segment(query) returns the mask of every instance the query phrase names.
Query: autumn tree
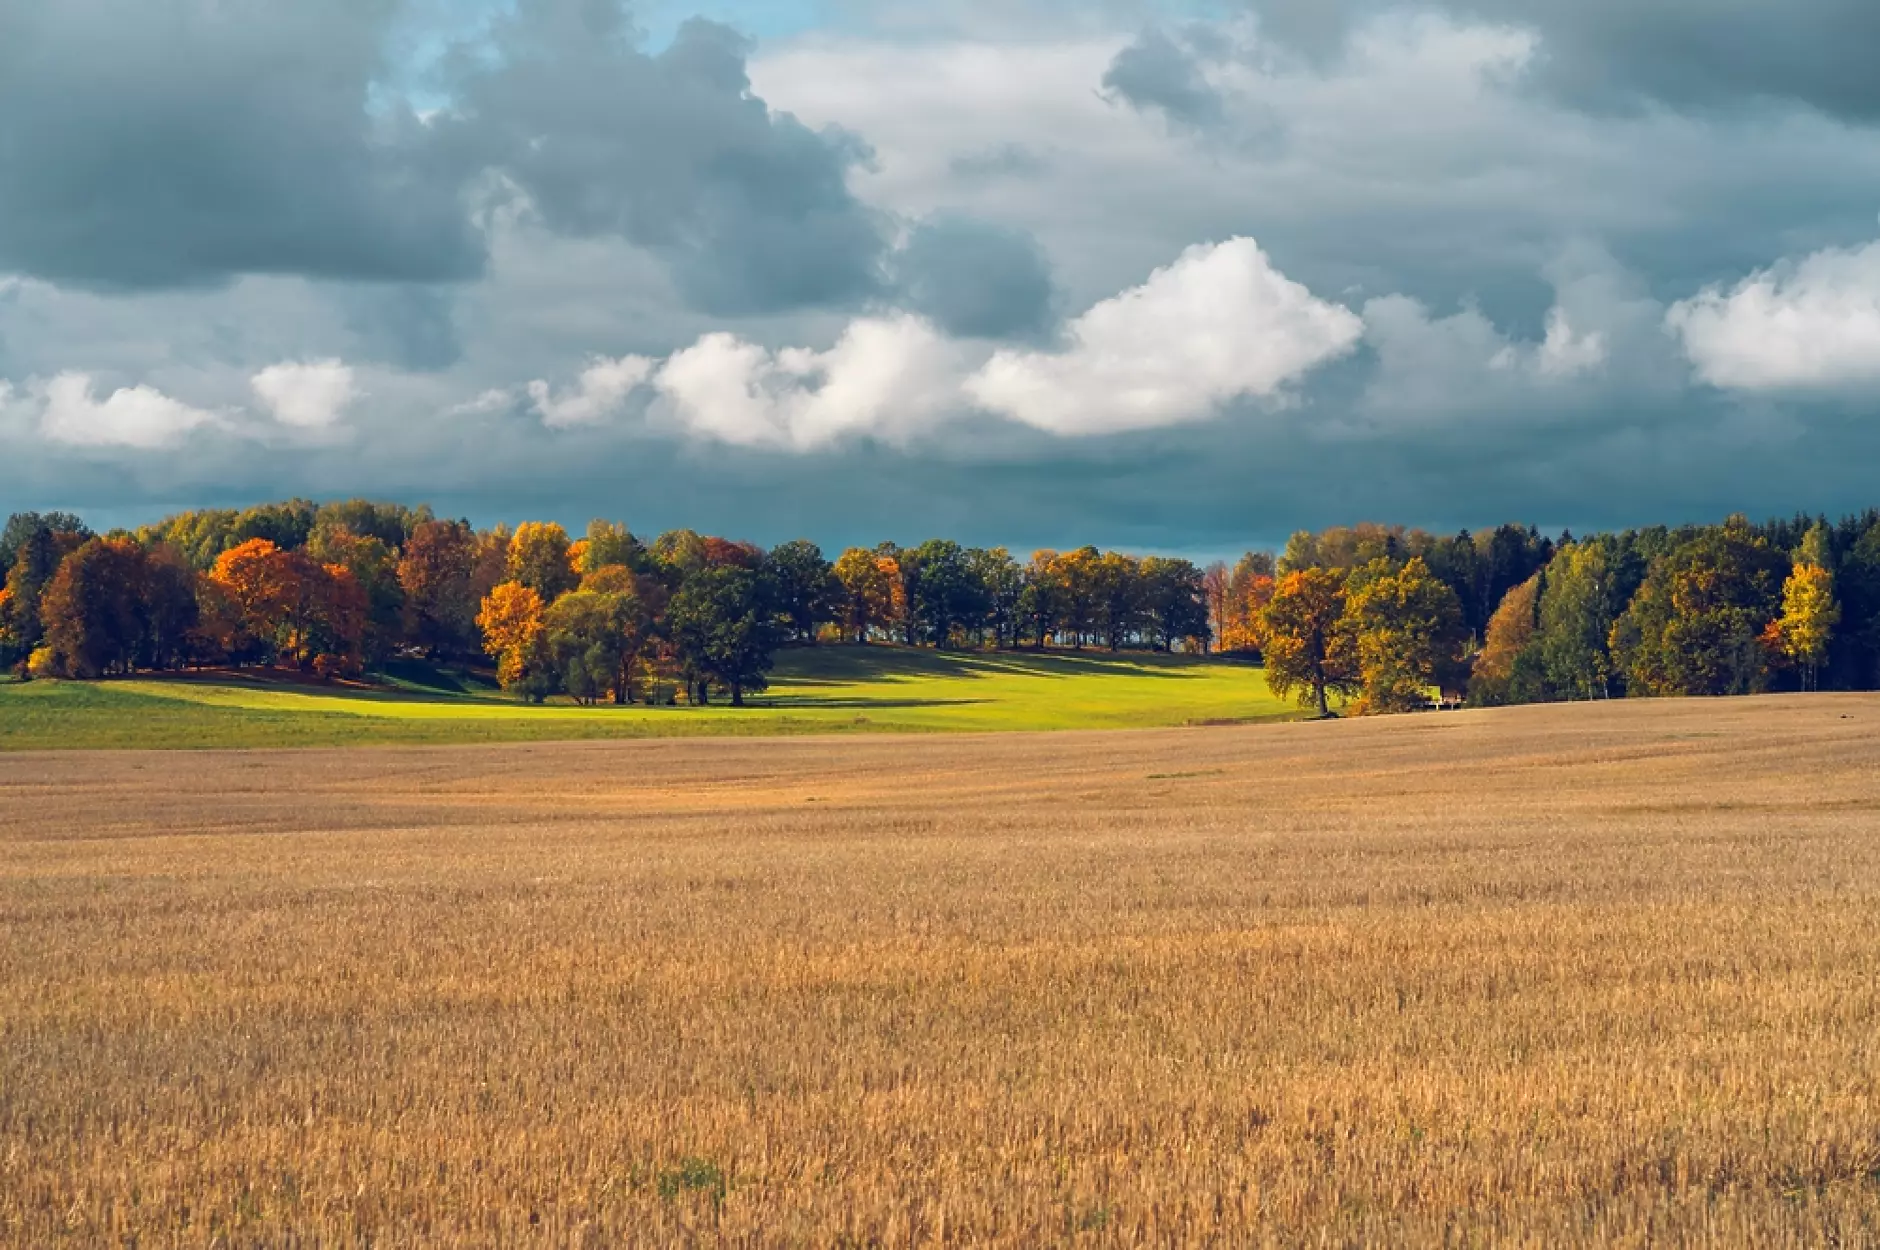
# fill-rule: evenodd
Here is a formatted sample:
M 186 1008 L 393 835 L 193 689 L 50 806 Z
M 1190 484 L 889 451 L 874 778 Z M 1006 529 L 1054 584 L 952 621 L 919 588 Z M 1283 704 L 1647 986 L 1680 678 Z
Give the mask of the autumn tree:
M 1278 698 L 1297 696 L 1300 706 L 1315 709 L 1321 717 L 1330 716 L 1329 696 L 1349 697 L 1360 688 L 1360 671 L 1354 638 L 1346 623 L 1346 598 L 1343 575 L 1336 571 L 1307 565 L 1279 577 L 1273 597 L 1262 614 L 1267 685 Z
M 483 601 L 475 622 L 483 635 L 485 652 L 498 660 L 498 677 L 504 689 L 539 703 L 550 693 L 556 683 L 550 659 L 543 650 L 545 602 L 535 588 L 518 581 L 499 583 Z
M 354 674 L 363 667 L 363 651 L 369 608 L 363 588 L 344 566 L 322 564 L 302 551 L 283 550 L 268 539 L 248 540 L 220 556 L 209 576 L 233 607 L 236 632 L 222 643 L 233 659 L 284 660 L 324 676 Z
M 41 613 L 41 597 L 64 559 L 90 538 L 90 532 L 74 518 L 59 513 L 41 514 L 15 514 L 6 527 L 7 547 L 15 553 L 4 580 L 4 601 L 0 601 L 0 661 L 11 667 L 24 661 L 39 647 L 43 632 Z M 72 529 L 52 529 L 53 524 L 74 524 Z
M 78 680 L 131 671 L 143 637 L 137 591 L 143 579 L 144 554 L 133 541 L 92 538 L 63 560 L 45 590 L 40 604 L 46 658 L 34 667 Z
M 363 653 L 367 663 L 380 663 L 392 655 L 404 635 L 405 592 L 400 575 L 400 559 L 380 535 L 357 532 L 341 521 L 323 519 L 315 528 L 307 546 L 308 555 L 325 565 L 344 568 L 357 584 L 364 597 Z M 380 517 L 377 522 L 382 529 L 397 529 L 394 520 Z M 353 509 L 372 509 L 378 506 L 353 500 Z
M 1770 627 L 1771 640 L 1780 653 L 1801 670 L 1804 690 L 1812 692 L 1818 688 L 1819 670 L 1827 655 L 1834 631 L 1841 618 L 1841 607 L 1836 601 L 1832 574 L 1819 563 L 1797 563 L 1784 585 L 1782 614 Z
M 1060 553 L 1049 549 L 1042 549 L 1033 553 L 1026 568 L 1016 613 L 1037 649 L 1043 649 L 1058 631 L 1066 613 L 1069 590 Z
M 1682 541 L 1655 560 L 1628 608 L 1614 625 L 1611 647 L 1630 694 L 1665 696 L 1744 694 L 1766 689 L 1769 679 L 1769 656 L 1763 641 L 1768 624 L 1780 615 L 1783 579 L 1790 562 L 1737 516 L 1720 528 L 1706 530 Z
M 1095 546 L 1087 546 L 1056 556 L 1048 572 L 1054 592 L 1058 632 L 1070 636 L 1074 649 L 1081 650 L 1093 634 L 1097 613 L 1097 569 L 1103 553 Z
M 1470 702 L 1482 707 L 1537 701 L 1545 697 L 1536 642 L 1542 596 L 1542 574 L 1537 574 L 1508 592 L 1487 624 L 1483 646 L 1473 665 L 1469 685 Z
M 547 604 L 576 587 L 578 577 L 569 555 L 571 544 L 566 531 L 558 523 L 524 522 L 518 526 L 510 541 L 506 565 L 506 580 L 530 587 Z
M 900 595 L 900 576 L 897 562 L 871 549 L 854 547 L 843 552 L 834 567 L 834 573 L 844 592 L 844 628 L 858 645 L 868 642 L 871 631 L 888 632 L 898 623 L 904 610 Z
M 1431 686 L 1449 692 L 1461 686 L 1461 653 L 1466 639 L 1460 605 L 1452 589 L 1432 575 L 1422 557 L 1413 557 L 1400 568 L 1391 569 L 1388 560 L 1373 561 L 1360 585 L 1350 592 L 1347 611 L 1358 658 L 1362 689 L 1360 714 L 1399 712 L 1428 706 Z
M 455 521 L 428 521 L 416 525 L 397 564 L 397 578 L 404 597 L 405 638 L 432 656 L 457 655 L 472 650 L 476 641 L 476 619 L 480 602 L 473 583 L 478 548 L 477 537 L 466 523 Z

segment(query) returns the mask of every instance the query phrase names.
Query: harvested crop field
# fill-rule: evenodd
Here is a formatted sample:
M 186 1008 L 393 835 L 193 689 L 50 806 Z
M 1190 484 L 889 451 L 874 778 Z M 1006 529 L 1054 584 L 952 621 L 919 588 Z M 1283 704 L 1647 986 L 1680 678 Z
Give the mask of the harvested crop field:
M 0 755 L 0 1239 L 12 1244 L 466 1244 L 1084 1242 L 1862 1245 L 1880 1243 L 1880 697 L 1831 695 L 1717 702 L 1639 702 L 1329 723 L 1080 735 L 677 741 L 299 752 Z

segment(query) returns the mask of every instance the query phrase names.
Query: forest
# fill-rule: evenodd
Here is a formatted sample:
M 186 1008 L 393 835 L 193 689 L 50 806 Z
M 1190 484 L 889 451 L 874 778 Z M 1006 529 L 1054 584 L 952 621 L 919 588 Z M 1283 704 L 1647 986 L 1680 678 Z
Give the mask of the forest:
M 20 679 L 77 679 L 206 668 L 281 667 L 333 682 L 362 680 L 396 657 L 494 666 L 503 688 L 530 702 L 703 704 L 763 690 L 778 651 L 789 646 L 884 643 L 958 650 L 1079 649 L 1222 652 L 1263 664 L 1273 692 L 1321 715 L 1604 698 L 1873 688 L 1880 683 L 1880 511 L 1832 522 L 1813 517 L 1551 537 L 1517 524 L 1447 536 L 1373 523 L 1295 534 L 1282 552 L 1250 551 L 1231 566 L 1086 548 L 1015 555 L 943 540 L 849 548 L 832 559 L 806 539 L 769 548 L 679 529 L 645 542 L 620 523 L 597 519 L 578 538 L 552 522 L 483 528 L 396 503 L 287 501 L 239 510 L 192 510 L 136 530 L 96 534 L 74 514 L 14 512 L 0 535 L 0 667 Z

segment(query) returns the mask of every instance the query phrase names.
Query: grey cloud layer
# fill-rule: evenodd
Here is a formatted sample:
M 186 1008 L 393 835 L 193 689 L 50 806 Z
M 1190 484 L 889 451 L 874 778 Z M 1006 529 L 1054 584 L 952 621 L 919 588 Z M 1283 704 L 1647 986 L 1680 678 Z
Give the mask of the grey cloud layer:
M 554 230 L 576 235 L 614 235 L 662 255 L 693 302 L 713 312 L 740 313 L 863 298 L 878 291 L 885 224 L 848 192 L 846 173 L 867 151 L 847 135 L 814 132 L 748 93 L 743 38 L 711 22 L 689 22 L 658 56 L 641 52 L 624 6 L 592 0 L 524 0 L 480 42 L 446 57 L 449 108 L 426 120 L 385 91 L 384 45 L 397 7 L 392 0 L 341 0 L 316 6 L 277 0 L 215 6 L 197 0 L 0 0 L 0 269 L 102 289 L 188 286 L 262 272 L 403 284 L 472 280 L 486 268 L 486 239 L 471 215 L 495 175 L 526 193 L 530 207 Z M 433 310 L 421 310 L 432 325 L 403 355 L 434 363 L 452 354 Z
M 366 108 L 369 85 L 381 69 L 378 40 L 391 8 L 387 0 L 336 0 L 316 6 L 278 3 L 210 6 L 193 0 L 0 0 L 0 269 L 109 289 L 214 283 L 238 273 L 296 273 L 329 278 L 431 281 L 471 278 L 481 270 L 482 249 L 459 200 L 457 181 L 438 165 L 422 128 L 407 108 L 392 107 L 376 118 Z
M 1872 51 L 1880 45 L 1880 7 L 1867 0 L 1444 0 L 1435 7 L 1464 19 L 1514 24 L 1539 32 L 1548 50 L 1540 78 L 1576 101 L 1610 107 L 1649 99 L 1682 106 L 1739 108 L 1758 97 L 1796 101 L 1832 114 L 1865 121 L 1880 118 L 1880 77 L 1873 74 Z M 1399 5 L 1392 0 L 1246 0 L 1272 37 L 1320 57 L 1336 55 L 1355 22 Z
M 1214 551 L 1307 525 L 1378 516 L 1449 527 L 1520 517 L 1573 526 L 1870 504 L 1880 335 L 1844 312 L 1880 306 L 1880 133 L 1845 49 L 1874 46 L 1868 7 L 1805 0 L 1777 31 L 1773 6 L 1460 0 L 1438 9 L 1264 0 L 1259 20 L 1142 29 L 1139 19 L 1053 38 L 928 40 L 824 34 L 755 52 L 725 28 L 699 23 L 648 51 L 611 4 L 532 0 L 437 67 L 426 120 L 385 94 L 380 48 L 394 5 L 339 0 L 316 22 L 281 4 L 0 2 L 0 374 L 16 387 L 1 415 L 0 503 L 156 509 L 304 491 L 397 493 L 482 517 L 622 515 L 641 528 L 690 523 L 770 541 L 806 533 L 830 542 L 933 533 L 1018 544 L 1099 541 Z M 1282 403 L 1223 398 L 1215 420 L 1072 440 L 971 412 L 897 445 L 860 423 L 840 437 L 727 444 L 676 437 L 592 370 L 636 357 L 662 361 L 723 330 L 693 382 L 745 378 L 731 397 L 771 421 L 840 364 L 866 397 L 907 394 L 844 335 L 918 313 L 944 337 L 1027 365 L 1018 378 L 1085 423 L 1110 395 L 1072 393 L 1075 320 L 1200 242 L 1254 236 L 1282 274 L 1355 319 Z M 261 370 L 345 360 L 359 393 L 320 442 L 245 417 Z M 156 452 L 35 439 L 47 382 L 66 372 L 61 419 L 163 432 Z M 1158 316 L 1107 341 L 1177 362 L 1193 332 Z M 916 364 L 956 343 L 876 334 Z M 540 378 L 557 423 L 547 429 L 527 385 Z M 136 40 L 173 63 L 137 64 Z M 94 98 L 65 101 L 59 74 Z

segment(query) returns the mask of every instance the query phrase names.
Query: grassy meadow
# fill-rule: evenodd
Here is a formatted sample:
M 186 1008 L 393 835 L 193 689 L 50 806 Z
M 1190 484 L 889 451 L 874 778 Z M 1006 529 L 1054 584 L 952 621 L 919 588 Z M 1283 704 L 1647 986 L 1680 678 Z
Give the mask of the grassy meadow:
M 1702 702 L 1646 701 L 1325 723 L 1110 733 L 588 743 L 371 751 L 7 754 L 0 762 L 0 1242 L 18 1245 L 1218 1244 L 1859 1246 L 1880 1243 L 1880 849 L 1879 697 L 1829 695 Z
M 1173 655 L 1082 653 L 947 653 L 882 646 L 799 649 L 781 653 L 771 689 L 745 707 L 578 707 L 565 700 L 535 708 L 507 698 L 482 681 L 415 666 L 397 669 L 381 688 L 319 687 L 243 672 L 94 683 L 40 682 L 0 686 L 0 750 L 71 748 L 201 748 L 473 743 L 654 737 L 873 732 L 993 731 L 1174 726 L 1197 722 L 1274 720 L 1295 714 L 1267 691 L 1261 671 L 1244 663 Z

